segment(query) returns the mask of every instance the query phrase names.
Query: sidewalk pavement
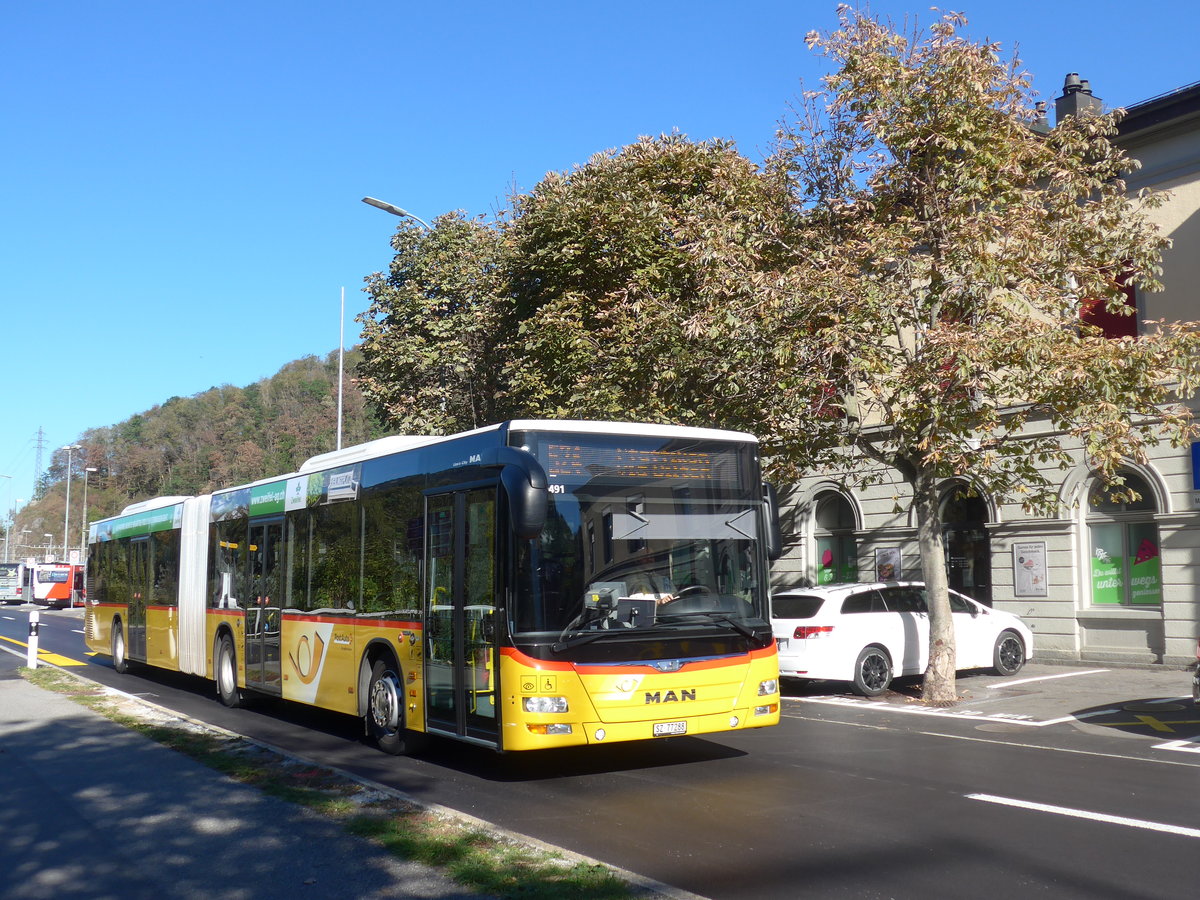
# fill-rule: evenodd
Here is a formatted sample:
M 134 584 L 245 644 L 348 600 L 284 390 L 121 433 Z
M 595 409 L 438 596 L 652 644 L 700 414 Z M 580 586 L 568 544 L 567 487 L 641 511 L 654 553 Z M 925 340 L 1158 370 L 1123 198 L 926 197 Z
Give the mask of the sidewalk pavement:
M 371 843 L 346 835 L 336 824 L 225 778 L 220 774 L 62 697 L 27 683 L 15 671 L 24 660 L 10 653 L 0 653 L 0 899 L 7 900 L 86 897 L 90 900 L 152 898 L 281 898 L 342 896 L 360 898 L 477 898 L 435 869 L 398 860 Z
M 1056 664 L 1031 662 L 1014 676 L 1006 677 L 989 674 L 962 674 L 956 682 L 962 699 L 956 708 L 960 711 L 977 708 L 991 715 L 1003 715 L 1044 721 L 1083 715 L 1098 709 L 1145 703 L 1190 705 L 1191 673 L 1185 669 L 1161 667 L 1115 667 L 1111 665 L 1082 663 Z
M 1004 677 L 985 672 L 959 672 L 956 682 L 960 702 L 942 710 L 922 706 L 918 701 L 921 691 L 920 678 L 897 679 L 888 693 L 873 699 L 852 697 L 845 686 L 818 682 L 784 687 L 785 696 L 804 701 L 970 719 L 990 722 L 984 729 L 1007 730 L 1005 723 L 1020 731 L 1029 726 L 1069 724 L 1085 730 L 1118 731 L 1137 736 L 1196 743 L 1200 753 L 1200 711 L 1193 707 L 1191 696 L 1191 670 L 1178 667 L 1126 667 L 1102 663 L 1028 663 L 1014 676 Z

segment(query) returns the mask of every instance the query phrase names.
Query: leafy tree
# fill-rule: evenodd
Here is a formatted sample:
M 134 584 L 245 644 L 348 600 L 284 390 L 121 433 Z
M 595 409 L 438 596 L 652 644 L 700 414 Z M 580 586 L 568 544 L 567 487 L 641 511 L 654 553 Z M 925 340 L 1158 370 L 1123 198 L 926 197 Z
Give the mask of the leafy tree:
M 786 456 L 797 469 L 818 463 L 856 469 L 861 478 L 884 467 L 900 473 L 909 486 L 930 602 L 931 646 L 923 698 L 938 705 L 955 701 L 953 627 L 949 609 L 938 491 L 948 478 L 1043 511 L 1055 504 L 1045 470 L 1073 462 L 1065 435 L 1076 442 L 1099 473 L 1115 484 L 1122 459 L 1143 460 L 1147 447 L 1159 440 L 1185 441 L 1193 428 L 1171 391 L 1190 395 L 1195 383 L 1200 334 L 1195 324 L 1154 323 L 1137 339 L 1110 340 L 1080 321 L 1081 305 L 1099 301 L 1114 313 L 1129 314 L 1122 285 L 1155 290 L 1163 239 L 1145 215 L 1160 199 L 1150 194 L 1129 195 L 1121 176 L 1135 166 L 1111 141 L 1121 114 L 1069 118 L 1045 136 L 1028 129 L 1029 83 L 1016 61 L 1001 63 L 997 45 L 971 43 L 957 33 L 965 18 L 948 13 L 927 31 L 907 35 L 843 5 L 837 31 L 809 35 L 808 42 L 834 64 L 834 70 L 783 126 L 772 165 L 788 174 L 797 215 L 788 239 L 795 264 L 769 291 L 781 286 L 774 345 L 792 371 L 824 373 L 818 384 L 795 377 L 773 400 L 798 421 L 808 414 L 810 427 L 782 438 Z
M 766 268 L 772 256 L 771 228 L 786 210 L 783 193 L 728 141 L 693 142 L 677 133 L 600 154 L 568 174 L 551 174 L 515 204 L 515 215 L 505 234 L 505 260 L 517 322 L 506 376 L 515 408 L 547 415 L 700 424 L 739 424 L 758 419 L 763 386 L 752 379 L 761 369 L 743 365 L 745 353 L 755 349 L 758 297 L 747 291 L 748 273 Z
M 377 272 L 366 280 L 371 306 L 356 319 L 362 323 L 362 359 L 357 369 L 363 394 L 390 426 L 412 434 L 443 434 L 485 425 L 498 418 L 500 360 L 498 354 L 504 323 L 503 283 L 498 269 L 500 230 L 452 213 L 438 218 L 430 231 L 407 222 L 401 224 L 391 242 L 396 253 L 387 276 Z

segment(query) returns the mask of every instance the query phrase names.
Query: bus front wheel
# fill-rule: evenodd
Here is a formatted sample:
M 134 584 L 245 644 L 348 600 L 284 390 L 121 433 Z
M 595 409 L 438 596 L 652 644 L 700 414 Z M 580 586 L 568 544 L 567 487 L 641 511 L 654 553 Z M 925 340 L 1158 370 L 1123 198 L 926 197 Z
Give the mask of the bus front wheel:
M 404 700 L 403 683 L 395 668 L 381 659 L 373 664 L 368 690 L 366 721 L 368 733 L 381 751 L 392 755 L 402 755 L 406 749 L 406 736 L 404 722 Z
M 243 701 L 243 695 L 237 684 L 237 677 L 236 656 L 232 641 L 227 633 L 219 639 L 216 653 L 215 676 L 218 694 L 222 703 L 229 708 L 237 708 L 241 706 Z

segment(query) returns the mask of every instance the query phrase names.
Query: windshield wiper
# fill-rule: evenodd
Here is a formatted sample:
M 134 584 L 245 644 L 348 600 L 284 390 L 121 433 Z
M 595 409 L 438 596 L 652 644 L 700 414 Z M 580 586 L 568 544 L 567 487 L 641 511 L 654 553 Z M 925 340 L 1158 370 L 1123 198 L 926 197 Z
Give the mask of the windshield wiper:
M 603 629 L 573 632 L 571 637 L 566 637 L 566 631 L 559 640 L 550 645 L 550 649 L 555 653 L 594 641 L 603 637 L 641 638 L 657 631 L 661 635 L 661 630 L 650 627 L 640 628 L 623 628 Z
M 688 611 L 690 612 L 669 613 L 659 614 L 660 621 L 669 617 L 703 617 L 709 621 L 728 625 L 740 634 L 749 639 L 756 640 L 759 635 L 741 621 L 726 613 L 707 611 Z

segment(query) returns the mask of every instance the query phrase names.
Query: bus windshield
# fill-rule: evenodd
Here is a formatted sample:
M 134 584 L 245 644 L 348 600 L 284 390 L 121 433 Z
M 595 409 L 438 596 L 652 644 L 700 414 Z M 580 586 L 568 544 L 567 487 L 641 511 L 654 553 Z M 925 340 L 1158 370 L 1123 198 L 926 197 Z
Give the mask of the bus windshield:
M 687 439 L 527 432 L 514 441 L 537 455 L 547 473 L 551 501 L 546 527 L 537 541 L 521 547 L 517 562 L 517 593 L 511 614 L 513 635 L 562 647 L 578 640 L 637 637 L 714 623 L 749 635 L 749 626 L 765 624 L 764 561 L 759 532 L 761 496 L 753 444 Z

